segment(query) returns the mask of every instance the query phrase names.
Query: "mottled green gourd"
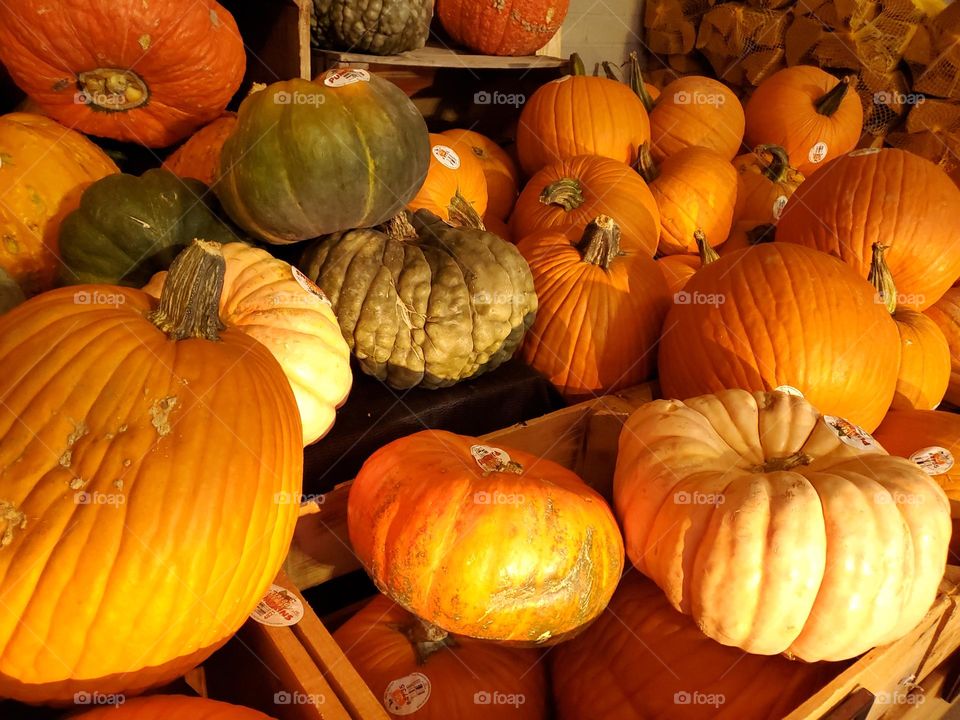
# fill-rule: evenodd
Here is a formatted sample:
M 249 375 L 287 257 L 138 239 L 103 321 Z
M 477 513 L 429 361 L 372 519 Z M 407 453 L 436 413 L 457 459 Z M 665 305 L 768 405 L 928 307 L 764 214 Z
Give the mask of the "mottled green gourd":
M 512 356 L 536 316 L 537 303 L 531 271 L 515 246 L 484 230 L 451 227 L 428 211 L 420 210 L 408 220 L 403 214 L 381 229 L 362 229 L 338 233 L 318 241 L 306 249 L 300 266 L 319 284 L 332 303 L 344 337 L 365 372 L 400 390 L 418 385 L 427 388 L 445 387 L 495 368 Z
M 434 0 L 314 0 L 314 11 L 311 22 L 314 46 L 325 49 L 333 49 L 382 55 L 391 55 L 423 47 L 427 40 L 434 7 Z

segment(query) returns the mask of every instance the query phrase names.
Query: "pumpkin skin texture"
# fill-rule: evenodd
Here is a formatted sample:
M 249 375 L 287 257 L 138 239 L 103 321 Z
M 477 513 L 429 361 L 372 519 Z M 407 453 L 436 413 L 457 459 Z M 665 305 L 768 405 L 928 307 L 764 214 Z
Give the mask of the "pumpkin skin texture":
M 445 220 L 459 225 L 464 223 L 464 215 L 471 217 L 482 217 L 487 209 L 488 197 L 483 165 L 467 142 L 432 133 L 429 137 L 431 149 L 429 169 L 425 180 L 416 195 L 407 206 L 412 210 L 425 209 Z
M 811 175 L 824 167 L 826 162 L 854 150 L 861 137 L 863 122 L 863 108 L 857 93 L 849 90 L 850 79 L 839 80 L 820 68 L 804 65 L 797 65 L 780 70 L 766 78 L 755 90 L 745 107 L 745 138 L 748 145 L 773 144 L 783 147 L 787 151 L 792 165 L 805 176 Z
M 926 309 L 938 300 L 960 275 L 960 253 L 955 242 L 960 236 L 960 191 L 945 173 L 928 160 L 899 149 L 888 148 L 856 151 L 832 161 L 818 173 L 817 182 L 803 183 L 788 203 L 777 226 L 777 241 L 800 244 L 840 257 L 865 278 L 868 274 L 873 243 L 888 246 L 886 261 L 899 289 L 898 304 L 917 310 Z
M 180 177 L 197 179 L 209 186 L 217 180 L 220 155 L 223 144 L 228 136 L 233 132 L 237 122 L 235 113 L 226 113 L 198 131 L 164 161 L 161 167 Z
M 419 720 L 449 720 L 453 718 L 507 717 L 521 720 L 548 720 L 546 671 L 537 650 L 511 647 L 460 636 L 437 640 L 433 629 L 383 595 L 377 595 L 332 635 L 376 698 L 384 702 L 392 682 L 418 672 L 426 677 L 431 689 L 428 699 L 415 713 Z M 493 692 L 523 697 L 517 705 L 498 704 L 495 710 L 475 702 L 475 696 Z M 410 706 L 398 704 L 403 710 Z
M 214 188 L 229 216 L 253 237 L 276 244 L 285 244 L 345 230 L 379 224 L 394 216 L 415 196 L 426 176 L 430 156 L 428 135 L 422 116 L 397 86 L 363 70 L 364 80 L 339 84 L 354 76 L 332 70 L 321 75 L 313 82 L 297 79 L 273 84 L 247 97 L 240 106 L 236 129 L 226 141 L 221 154 L 220 177 Z M 315 99 L 311 104 L 293 99 Z
M 111 175 L 93 184 L 84 191 L 78 208 L 65 218 L 60 229 L 61 266 L 60 279 L 63 284 L 99 283 L 141 287 L 157 272 L 167 269 L 177 254 L 196 238 L 228 244 L 240 238 L 218 217 L 208 198 L 208 188 L 198 180 L 180 178 L 164 169 L 149 170 L 140 177 L 124 174 Z
M 545 230 L 559 230 L 573 226 L 582 227 L 599 215 L 611 216 L 623 230 L 623 246 L 630 251 L 652 257 L 656 251 L 660 230 L 660 217 L 656 200 L 642 177 L 623 163 L 603 157 L 586 155 L 559 161 L 541 169 L 529 181 L 517 201 L 511 221 L 512 232 L 518 241 L 531 234 Z
M 245 71 L 246 55 L 234 17 L 215 0 L 149 0 L 98 0 L 82 3 L 56 2 L 53 7 L 45 0 L 25 0 L 0 7 L 0 59 L 18 86 L 51 117 L 69 127 L 89 134 L 156 147 L 169 146 L 219 116 L 239 87 Z M 116 31 L 120 22 L 124 31 Z
M 363 3 L 341 0 L 313 0 L 313 11 L 311 15 L 311 29 L 314 42 L 317 47 L 380 55 L 393 55 L 423 47 L 429 35 L 429 29 L 434 7 L 434 0 L 389 0 L 385 2 Z
M 488 200 L 486 214 L 493 214 L 503 221 L 509 218 L 518 195 L 519 179 L 519 169 L 510 154 L 491 139 L 474 131 L 458 129 L 445 131 L 439 135 L 448 137 L 463 146 L 469 147 L 480 162 L 485 176 Z
M 201 662 L 243 624 L 279 570 L 292 537 L 299 505 L 276 502 L 277 493 L 300 498 L 302 471 L 301 427 L 295 399 L 279 365 L 267 349 L 241 332 L 228 328 L 217 335 L 216 286 L 223 270 L 211 243 L 198 243 L 182 254 L 171 270 L 171 292 L 158 303 L 140 290 L 101 285 L 64 288 L 40 295 L 0 318 L 0 391 L 6 400 L 0 414 L 0 496 L 4 507 L 0 564 L 5 610 L 0 619 L 0 695 L 32 703 L 65 703 L 78 691 L 132 694 L 175 678 Z M 51 622 L 62 607 L 71 607 L 70 624 Z
M 931 410 L 891 410 L 877 429 L 873 437 L 891 454 L 909 459 L 919 451 L 933 447 L 943 448 L 952 457 L 953 465 L 947 469 L 946 463 L 938 467 L 936 462 L 928 462 L 922 466 L 942 488 L 951 500 L 960 501 L 960 434 L 960 415 L 950 412 Z M 940 460 L 948 460 L 943 455 Z
M 647 720 L 653 718 L 675 718 L 713 720 L 780 720 L 838 673 L 841 668 L 827 663 L 805 664 L 778 657 L 748 655 L 710 640 L 699 631 L 693 621 L 675 610 L 656 585 L 636 572 L 626 572 L 608 608 L 586 632 L 554 649 L 547 655 L 558 720 Z M 715 706 L 705 701 L 678 706 L 676 697 L 719 695 Z
M 682 290 L 690 279 L 701 266 L 701 260 L 699 256 L 682 254 L 683 255 L 667 255 L 658 259 L 657 263 L 665 279 L 671 296 Z
M 300 412 L 304 446 L 314 443 L 325 435 L 334 424 L 336 411 L 346 399 L 352 383 L 349 351 L 329 302 L 319 289 L 299 271 L 265 251 L 242 243 L 232 243 L 222 248 L 226 266 L 219 310 L 222 322 L 254 338 L 269 350 L 280 364 L 291 386 Z M 156 298 L 160 297 L 168 272 L 160 272 L 144 287 L 144 291 Z
M 665 86 L 650 115 L 651 152 L 655 161 L 659 162 L 685 148 L 693 146 L 710 148 L 729 162 L 740 152 L 744 129 L 744 112 L 739 100 L 731 90 L 717 80 L 700 76 L 686 76 L 678 78 Z
M 781 243 L 766 243 L 725 255 L 697 272 L 684 289 L 686 303 L 673 305 L 665 321 L 659 356 L 660 383 L 664 397 L 689 397 L 736 387 L 751 390 L 772 390 L 782 385 L 793 386 L 825 412 L 846 418 L 870 432 L 879 425 L 893 397 L 899 369 L 899 336 L 884 306 L 875 302 L 873 288 L 838 261 L 810 249 Z
M 950 352 L 951 362 L 950 380 L 944 398 L 951 405 L 960 406 L 960 286 L 948 290 L 940 300 L 932 307 L 927 310 L 925 314 L 935 322 L 943 333 L 947 341 Z
M 556 643 L 574 635 L 602 611 L 614 590 L 623 568 L 622 539 L 614 518 L 603 499 L 572 472 L 555 463 L 518 450 L 499 448 L 509 459 L 479 452 L 485 447 L 479 439 L 428 429 L 390 443 L 369 457 L 352 484 L 348 501 L 348 527 L 353 550 L 381 591 L 421 619 L 450 633 L 520 645 Z
M 949 504 L 943 490 L 914 463 L 886 454 L 880 445 L 844 421 L 825 417 L 805 399 L 780 392 L 752 394 L 743 390 L 728 390 L 687 400 L 655 400 L 631 414 L 621 435 L 614 485 L 615 507 L 624 531 L 628 555 L 636 568 L 656 582 L 676 609 L 691 616 L 703 633 L 718 642 L 761 656 L 783 653 L 809 662 L 847 659 L 901 637 L 918 623 L 935 599 L 944 572 L 951 529 Z
M 423 209 L 413 216 L 413 226 L 395 226 L 386 233 L 374 230 L 359 230 L 333 235 L 307 247 L 300 265 L 329 297 L 346 341 L 364 372 L 398 389 L 420 386 L 428 388 L 445 387 L 496 368 L 511 357 L 536 316 L 537 301 L 530 269 L 514 245 L 482 230 L 452 228 Z
M 59 269 L 59 229 L 64 217 L 78 206 L 83 191 L 91 182 L 120 171 L 110 158 L 83 136 L 45 117 L 24 113 L 11 113 L 0 117 L 0 209 L 0 266 L 29 294 L 51 289 Z
M 504 56 L 518 56 L 531 55 L 548 43 L 561 26 L 569 8 L 569 0 L 533 0 L 526 2 L 512 2 L 501 5 L 464 0 L 437 0 L 436 13 L 444 29 L 454 41 L 481 54 Z
M 599 155 L 632 165 L 636 159 L 640 146 L 650 140 L 650 123 L 642 101 L 624 84 L 606 78 L 572 75 L 549 82 L 539 88 L 524 105 L 517 128 L 517 147 L 520 164 L 527 176 L 531 176 L 543 167 L 564 159 L 585 155 Z
M 102 707 L 74 716 L 74 720 L 177 720 L 181 719 L 200 720 L 273 720 L 269 716 L 248 708 L 203 698 L 171 695 L 159 695 L 132 699 L 117 707 L 113 706 Z
M 646 255 L 630 252 L 621 255 L 620 229 L 610 217 L 600 216 L 583 228 L 571 227 L 565 231 L 548 230 L 526 237 L 517 247 L 530 265 L 540 306 L 538 316 L 524 342 L 522 354 L 525 361 L 549 379 L 568 401 L 575 402 L 638 384 L 653 377 L 656 372 L 656 346 L 671 299 L 663 276 L 656 262 Z

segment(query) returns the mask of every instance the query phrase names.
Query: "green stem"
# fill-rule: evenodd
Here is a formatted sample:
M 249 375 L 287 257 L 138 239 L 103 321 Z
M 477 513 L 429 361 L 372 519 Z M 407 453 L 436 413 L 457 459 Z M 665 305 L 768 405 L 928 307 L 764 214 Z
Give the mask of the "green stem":
M 645 142 L 639 147 L 636 167 L 638 172 L 648 184 L 653 182 L 659 176 L 659 171 L 655 164 L 650 151 L 649 143 Z
M 585 201 L 582 190 L 582 185 L 578 179 L 574 178 L 564 177 L 546 186 L 542 191 L 539 198 L 540 203 L 547 205 L 558 205 L 568 212 L 580 207 Z
M 622 82 L 623 80 L 618 67 L 609 61 L 603 61 L 602 66 L 606 78 L 618 82 Z
M 192 244 L 182 251 L 173 261 L 164 284 L 158 308 L 147 316 L 157 327 L 172 339 L 200 338 L 212 341 L 219 340 L 219 331 L 225 329 L 219 318 L 219 303 L 224 282 L 225 262 L 219 243 L 195 239 Z
M 582 237 L 576 247 L 580 251 L 583 262 L 597 265 L 607 270 L 615 258 L 620 255 L 620 228 L 610 216 L 600 215 L 586 225 Z
M 889 247 L 876 242 L 872 246 L 871 264 L 867 280 L 872 283 L 876 290 L 879 297 L 882 301 L 890 314 L 895 314 L 897 303 L 897 292 L 893 278 L 885 259 L 884 254 Z
M 586 69 L 581 57 L 578 53 L 572 53 L 570 57 L 570 63 L 571 75 L 582 76 L 586 76 Z
M 772 182 L 778 184 L 784 182 L 790 169 L 789 156 L 783 147 L 776 145 L 763 145 L 759 145 L 754 149 L 754 153 L 762 160 L 764 160 L 764 153 L 770 154 L 770 159 L 765 162 L 765 167 L 763 171 L 764 176 Z
M 634 51 L 629 54 L 630 74 L 630 84 L 632 89 L 636 93 L 643 103 L 648 113 L 651 112 L 654 106 L 654 101 L 649 92 L 643 79 L 638 53 Z
M 833 115 L 839 108 L 847 92 L 852 81 L 856 77 L 849 75 L 842 78 L 835 87 L 815 101 L 815 107 L 817 112 L 822 115 L 829 117 Z

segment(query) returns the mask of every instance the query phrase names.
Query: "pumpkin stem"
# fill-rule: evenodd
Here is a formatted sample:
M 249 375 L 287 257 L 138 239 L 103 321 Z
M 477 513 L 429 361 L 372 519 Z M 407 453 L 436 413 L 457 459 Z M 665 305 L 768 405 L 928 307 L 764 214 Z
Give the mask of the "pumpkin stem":
M 417 237 L 417 233 L 411 222 L 407 211 L 403 210 L 381 226 L 382 231 L 390 238 L 397 241 L 402 241 Z
M 652 111 L 654 105 L 654 101 L 647 88 L 643 78 L 639 60 L 639 56 L 636 51 L 632 51 L 629 56 L 630 72 L 630 86 L 642 101 L 648 113 Z
M 792 455 L 784 457 L 770 458 L 766 459 L 763 464 L 750 467 L 753 472 L 760 472 L 764 473 L 780 471 L 789 471 L 796 467 L 803 465 L 808 465 L 812 462 L 813 458 L 806 454 L 798 451 Z
M 784 181 L 790 168 L 789 157 L 784 148 L 780 146 L 766 144 L 764 145 L 759 145 L 754 149 L 754 153 L 763 161 L 765 161 L 766 165 L 763 171 L 763 175 L 769 180 L 774 183 L 780 183 Z M 764 153 L 768 153 L 771 158 L 767 161 L 765 160 Z
M 639 147 L 636 165 L 637 171 L 648 184 L 653 182 L 659 175 L 659 171 L 655 164 L 650 151 L 649 143 L 645 142 Z
M 613 259 L 620 255 L 620 240 L 621 232 L 619 226 L 610 216 L 600 215 L 586 225 L 580 241 L 576 246 L 581 254 L 583 262 L 590 263 L 601 267 L 606 270 L 610 267 Z
M 702 265 L 706 265 L 720 259 L 720 256 L 709 243 L 704 233 L 701 229 L 697 228 L 694 232 L 694 238 L 697 245 Z
M 196 239 L 174 259 L 163 287 L 158 307 L 148 315 L 148 319 L 173 340 L 200 338 L 212 341 L 219 340 L 219 331 L 225 329 L 219 318 L 219 304 L 223 286 L 225 270 L 225 261 L 219 243 Z
M 542 191 L 539 197 L 540 204 L 549 205 L 558 205 L 568 212 L 580 207 L 585 201 L 582 190 L 582 185 L 578 179 L 574 178 L 564 177 L 546 186 Z
M 485 229 L 482 219 L 473 207 L 472 204 L 463 197 L 458 189 L 452 198 L 448 210 L 448 214 L 449 224 L 461 228 L 469 228 L 481 230 Z
M 775 241 L 775 233 L 776 229 L 774 224 L 760 224 L 746 231 L 747 242 L 749 246 Z
M 877 292 L 876 301 L 882 302 L 891 314 L 895 314 L 897 303 L 897 293 L 893 277 L 885 260 L 884 255 L 889 246 L 881 245 L 878 241 L 872 244 L 872 253 L 871 264 L 867 280 L 872 283 Z
M 603 61 L 602 66 L 606 78 L 619 82 L 623 82 L 622 76 L 618 67 L 609 61 Z
M 99 68 L 79 73 L 77 77 L 77 87 L 84 102 L 102 111 L 118 112 L 131 110 L 147 103 L 150 93 L 145 81 L 136 73 L 131 70 L 114 68 Z
M 425 620 L 415 617 L 411 621 L 401 624 L 391 624 L 390 627 L 405 636 L 413 648 L 418 665 L 424 665 L 430 656 L 446 647 L 456 647 L 456 641 L 444 630 Z
M 582 59 L 578 53 L 571 53 L 569 62 L 570 64 L 571 75 L 580 76 L 586 76 L 586 71 L 585 66 Z
M 836 86 L 815 101 L 815 109 L 820 114 L 829 117 L 833 115 L 839 108 L 845 96 L 852 81 L 855 77 L 851 75 L 847 75 L 840 80 Z

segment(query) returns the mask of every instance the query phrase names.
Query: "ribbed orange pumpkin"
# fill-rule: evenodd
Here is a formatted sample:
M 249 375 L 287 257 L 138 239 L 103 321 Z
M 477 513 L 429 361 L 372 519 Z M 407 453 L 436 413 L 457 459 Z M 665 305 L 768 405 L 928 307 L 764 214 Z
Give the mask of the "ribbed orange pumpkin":
M 531 176 L 543 167 L 561 160 L 582 155 L 601 155 L 628 164 L 634 164 L 641 145 L 650 140 L 650 123 L 642 102 L 627 85 L 605 78 L 571 75 L 549 82 L 538 89 L 525 104 L 517 128 L 517 146 L 520 163 L 527 176 Z
M 658 165 L 654 164 L 645 146 L 641 150 L 640 173 L 646 178 L 658 206 L 661 228 L 658 250 L 664 254 L 690 253 L 698 251 L 694 235 L 698 230 L 704 233 L 711 247 L 724 243 L 730 231 L 737 194 L 737 174 L 732 164 L 710 149 L 701 147 L 683 148 Z
M 215 0 L 114 0 L 110 2 L 50 4 L 47 0 L 21 0 L 0 5 L 0 59 L 18 86 L 50 116 L 69 127 L 90 134 L 159 147 L 169 146 L 220 115 L 239 86 L 244 75 L 246 58 L 243 43 L 233 16 Z
M 76 716 L 74 720 L 270 720 L 269 716 L 251 709 L 203 698 L 171 695 L 159 695 L 128 700 L 119 706 L 101 707 Z
M 788 203 L 777 226 L 776 237 L 778 241 L 800 244 L 840 257 L 865 278 L 869 272 L 872 244 L 888 245 L 886 260 L 897 283 L 900 305 L 921 311 L 936 302 L 960 275 L 960 246 L 956 241 L 960 234 L 960 191 L 943 171 L 928 160 L 902 150 L 889 148 L 859 150 L 830 162 L 818 175 L 815 182 L 803 183 Z
M 718 259 L 719 255 L 708 243 L 704 234 L 697 230 L 694 234 L 698 249 L 698 255 L 666 255 L 658 259 L 657 263 L 667 283 L 673 302 L 680 300 L 679 292 L 683 290 L 689 280 L 701 267 Z
M 0 561 L 4 611 L 0 616 L 0 696 L 31 702 L 69 702 L 77 692 L 131 693 L 169 681 L 198 664 L 242 626 L 278 571 L 291 541 L 301 491 L 302 467 L 301 427 L 296 402 L 280 366 L 267 349 L 245 334 L 229 328 L 221 332 L 216 303 L 224 265 L 215 243 L 196 243 L 177 257 L 160 304 L 139 290 L 103 285 L 74 286 L 42 294 L 0 318 Z
M 768 224 L 776 224 L 788 200 L 804 180 L 804 176 L 791 167 L 785 149 L 774 145 L 758 145 L 753 152 L 738 156 L 732 163 L 737 172 L 737 196 L 733 219 L 734 224 L 743 223 L 753 227 Z
M 948 290 L 938 302 L 926 311 L 926 315 L 935 322 L 946 337 L 950 351 L 951 361 L 951 371 L 949 385 L 944 397 L 946 401 L 955 406 L 960 406 L 960 287 L 955 287 Z
M 28 294 L 50 289 L 54 284 L 59 268 L 59 227 L 64 217 L 77 208 L 83 191 L 91 183 L 107 175 L 120 172 L 115 164 L 95 145 L 81 135 L 45 117 L 23 113 L 12 113 L 0 117 L 0 245 L 0 265 Z
M 644 180 L 632 169 L 620 162 L 599 156 L 579 156 L 551 164 L 537 172 L 526 185 L 517 201 L 511 223 L 513 234 L 518 242 L 528 235 L 544 230 L 581 227 L 599 215 L 609 215 L 621 226 L 625 249 L 652 257 L 656 251 L 660 232 L 660 217 L 656 200 Z
M 655 718 L 675 718 L 713 720 L 780 720 L 840 671 L 842 666 L 824 663 L 812 664 L 793 662 L 785 658 L 748 655 L 717 643 L 702 634 L 691 619 L 675 611 L 656 585 L 635 571 L 626 572 L 608 608 L 585 634 L 559 646 L 547 656 L 558 720 L 647 720 Z
M 320 289 L 302 273 L 284 261 L 272 257 L 267 251 L 238 242 L 222 246 L 225 263 L 224 283 L 219 306 L 220 318 L 226 325 L 242 331 L 265 346 L 279 362 L 291 386 L 299 408 L 305 446 L 322 438 L 334 424 L 336 409 L 345 401 L 351 386 L 350 352 L 329 302 Z M 159 272 L 143 290 L 156 298 L 160 297 L 168 272 Z
M 937 481 L 951 500 L 960 501 L 960 414 L 934 410 L 896 410 L 889 412 L 875 432 L 874 437 L 891 454 L 910 459 Z
M 853 150 L 859 142 L 863 124 L 863 110 L 859 96 L 849 87 L 855 76 L 839 80 L 816 66 L 798 65 L 782 69 L 766 78 L 754 91 L 745 107 L 745 139 L 751 147 L 760 144 L 775 144 L 787 150 L 792 165 L 804 175 L 811 175 L 823 167 L 826 162 Z
M 874 302 L 874 289 L 840 261 L 810 249 L 781 243 L 767 243 L 726 255 L 696 273 L 684 289 L 684 302 L 673 307 L 666 318 L 659 354 L 660 383 L 664 397 L 684 398 L 735 387 L 751 390 L 772 390 L 784 384 L 796 388 L 824 412 L 845 417 L 870 431 L 878 426 L 891 402 L 898 377 L 900 343 L 897 329 L 882 304 Z
M 465 141 L 430 133 L 431 152 L 427 176 L 418 193 L 408 205 L 411 210 L 426 209 L 443 219 L 457 225 L 471 225 L 463 219 L 474 215 L 481 218 L 487 210 L 488 196 L 483 166 Z
M 900 637 L 915 627 L 934 601 L 944 572 L 951 529 L 949 504 L 943 490 L 914 463 L 888 455 L 870 436 L 844 419 L 822 414 L 806 400 L 783 392 L 753 394 L 735 389 L 685 400 L 657 400 L 642 406 L 630 416 L 621 435 L 614 482 L 614 501 L 632 564 L 659 585 L 675 609 L 692 616 L 700 630 L 716 641 L 759 655 L 787 654 L 806 661 L 845 660 Z
M 548 43 L 561 26 L 568 11 L 569 0 L 527 0 L 523 2 L 498 3 L 480 2 L 476 0 L 437 0 L 436 13 L 446 32 L 457 42 L 481 54 L 504 56 L 516 56 L 531 55 Z
M 744 131 L 744 111 L 737 96 L 726 86 L 714 79 L 700 76 L 684 76 L 676 79 L 664 87 L 650 115 L 651 152 L 654 159 L 659 162 L 685 148 L 693 146 L 711 148 L 729 162 L 740 152 Z M 620 117 L 619 108 L 615 116 Z
M 502 148 L 492 140 L 481 134 L 470 130 L 449 130 L 440 134 L 451 138 L 460 146 L 468 146 L 481 164 L 486 182 L 488 199 L 486 213 L 495 215 L 502 220 L 506 220 L 510 215 L 517 197 L 519 185 L 519 171 L 512 157 Z
M 349 536 L 355 553 L 382 592 L 421 619 L 450 633 L 523 645 L 556 643 L 579 632 L 602 611 L 614 591 L 623 567 L 623 548 L 619 528 L 604 500 L 571 471 L 551 461 L 516 449 L 488 447 L 479 439 L 429 429 L 394 441 L 374 453 L 364 464 L 351 486 L 348 505 Z
M 584 227 L 573 226 L 565 230 L 548 230 L 528 236 L 517 246 L 530 266 L 539 302 L 538 315 L 522 346 L 523 359 L 551 381 L 569 401 L 575 402 L 634 385 L 649 379 L 656 374 L 656 346 L 671 299 L 665 280 L 656 262 L 646 255 L 632 252 L 621 254 L 620 228 L 609 216 L 599 216 Z
M 179 148 L 164 161 L 162 167 L 181 177 L 198 179 L 211 187 L 218 177 L 219 160 L 223 144 L 235 128 L 237 121 L 235 113 L 226 113 L 196 132 Z
M 333 634 L 348 659 L 391 716 L 413 714 L 420 720 L 440 720 L 506 717 L 522 720 L 547 720 L 547 681 L 545 668 L 537 650 L 510 647 L 461 636 L 438 636 L 435 630 L 383 595 L 377 595 Z

